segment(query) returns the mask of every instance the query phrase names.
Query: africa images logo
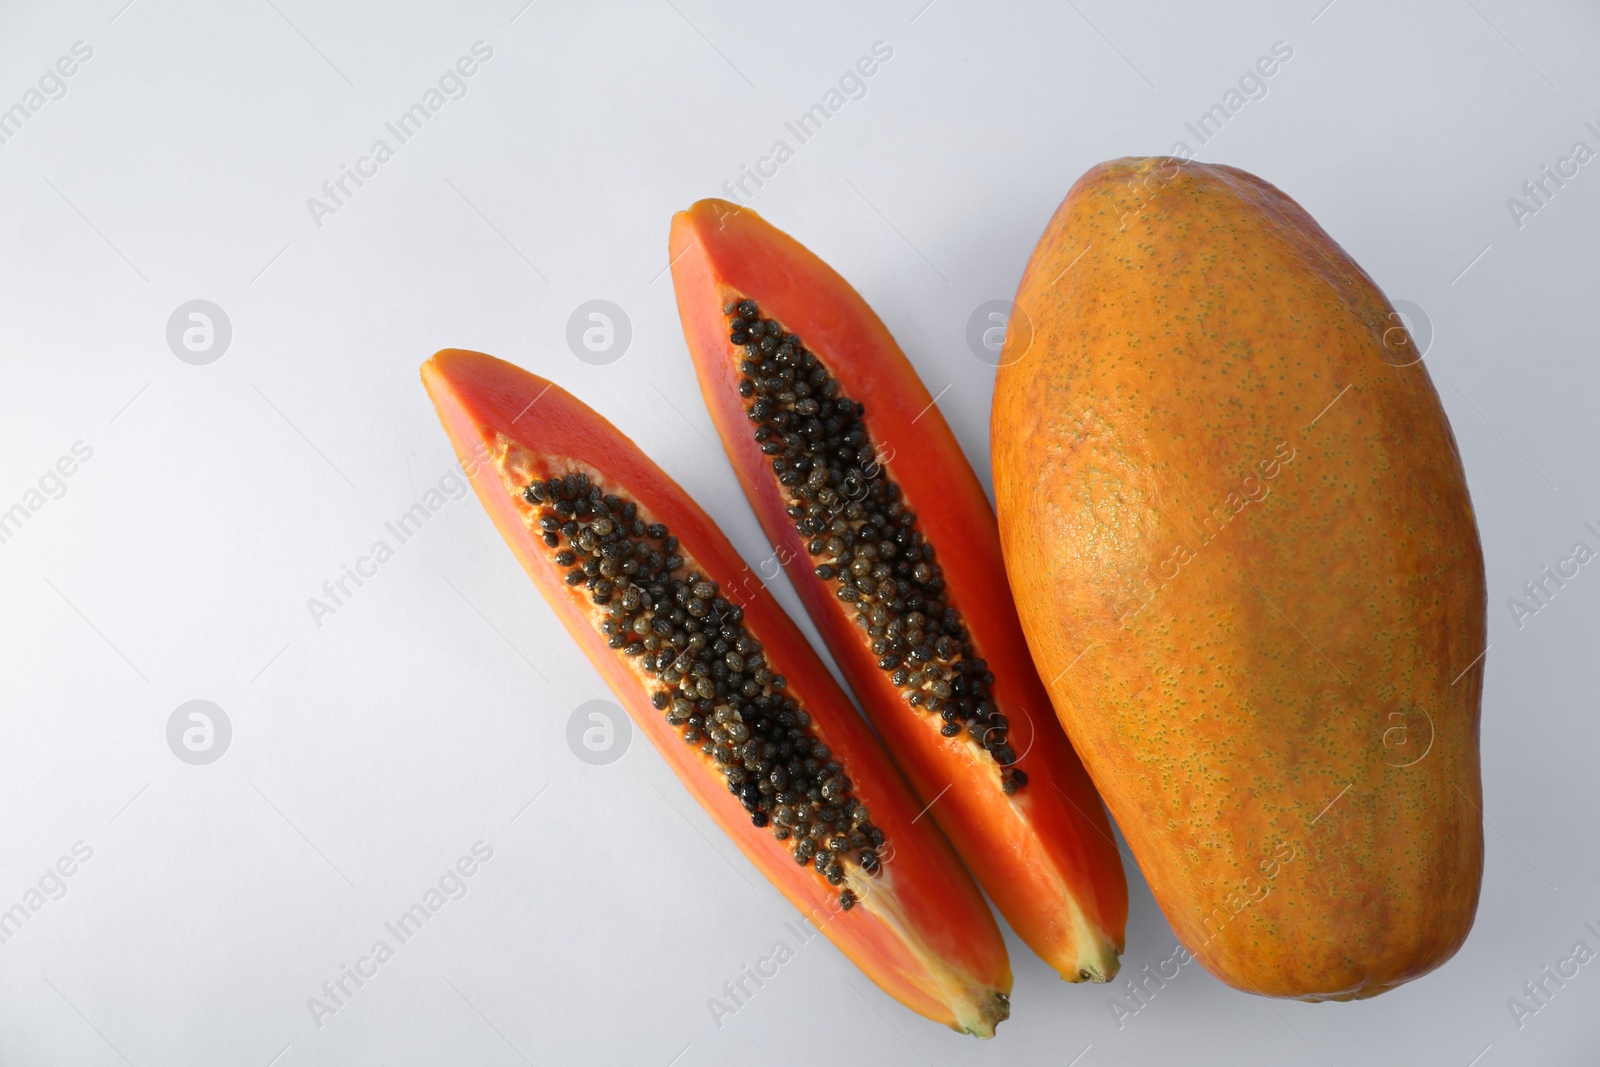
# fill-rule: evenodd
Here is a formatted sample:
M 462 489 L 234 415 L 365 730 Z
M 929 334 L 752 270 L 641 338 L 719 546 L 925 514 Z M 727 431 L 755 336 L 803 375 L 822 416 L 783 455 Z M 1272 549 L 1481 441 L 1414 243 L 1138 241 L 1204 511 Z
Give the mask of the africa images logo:
M 383 126 L 394 142 L 394 146 L 381 136 L 372 143 L 367 153 L 357 158 L 354 165 L 341 164 L 339 174 L 323 182 L 320 196 L 315 194 L 307 198 L 306 206 L 311 219 L 318 230 L 323 227 L 325 217 L 337 214 L 369 180 L 377 176 L 380 167 L 395 157 L 398 147 L 407 144 L 448 102 L 464 98 L 468 92 L 468 82 L 494 55 L 494 48 L 481 39 L 471 44 L 470 55 L 462 55 L 438 77 L 436 84 L 425 90 L 420 99 Z
M 69 55 L 62 55 L 37 78 L 37 87 L 31 87 L 24 91 L 17 102 L 0 111 L 0 145 L 8 143 L 18 135 L 26 124 L 50 102 L 62 100 L 68 93 L 67 79 L 73 77 L 94 55 L 94 48 L 82 39 L 71 44 Z

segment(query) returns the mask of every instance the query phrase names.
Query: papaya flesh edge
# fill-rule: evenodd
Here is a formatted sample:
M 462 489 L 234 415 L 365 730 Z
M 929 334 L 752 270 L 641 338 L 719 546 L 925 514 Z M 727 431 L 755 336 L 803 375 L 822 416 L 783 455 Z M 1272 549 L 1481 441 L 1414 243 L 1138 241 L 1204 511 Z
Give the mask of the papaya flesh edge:
M 730 579 L 746 570 L 738 554 L 714 523 L 674 481 L 607 420 L 556 385 L 492 356 L 461 350 L 443 350 L 421 366 L 424 383 L 475 492 L 525 571 L 632 718 L 694 797 L 754 866 L 839 949 L 890 996 L 927 1018 L 986 1039 L 1008 1015 L 1012 975 L 1000 930 L 980 892 L 936 827 L 915 818 L 922 806 L 802 634 L 765 589 L 735 589 Z M 762 645 L 770 668 L 788 679 L 787 692 L 812 716 L 812 729 L 832 751 L 885 836 L 878 875 L 851 868 L 846 880 L 858 903 L 842 910 L 836 890 L 809 865 L 802 867 L 769 829 L 757 828 L 708 755 L 687 743 L 650 701 L 651 676 L 608 646 L 583 585 L 567 586 L 535 524 L 536 508 L 520 495 L 531 480 L 580 472 L 609 492 L 636 503 L 642 521 L 664 523 L 678 540 L 685 565 L 719 584 L 743 610 L 743 627 Z
M 1058 725 L 1029 655 L 1008 589 L 993 511 L 981 485 L 925 386 L 876 314 L 847 282 L 811 251 L 746 208 L 705 199 L 673 218 L 669 250 L 680 315 L 706 403 L 743 488 L 790 579 L 845 677 L 894 757 L 1003 916 L 1023 941 L 1067 981 L 1108 981 L 1117 973 L 1127 914 L 1126 875 L 1104 809 L 1085 770 Z M 884 471 L 901 489 L 944 574 L 948 602 L 960 612 L 975 653 L 993 674 L 992 701 L 1007 718 L 1027 784 L 1011 796 L 1003 792 L 1000 765 L 969 735 L 940 736 L 938 715 L 909 705 L 907 691 L 894 686 L 847 603 L 818 575 L 769 463 L 755 440 L 739 390 L 741 349 L 731 343 L 725 305 L 750 298 L 812 353 L 839 384 L 840 395 L 866 404 L 864 422 Z
M 1001 534 L 1025 631 L 1045 677 L 1082 658 L 1051 687 L 1055 705 L 1180 941 L 1211 973 L 1242 991 L 1311 1001 L 1373 997 L 1436 968 L 1460 948 L 1473 922 L 1484 863 L 1478 747 L 1486 616 L 1483 558 L 1460 455 L 1426 367 L 1382 291 L 1301 206 L 1264 180 L 1231 167 L 1146 157 L 1101 163 L 1078 180 L 1049 223 L 1025 270 L 1015 303 L 1031 324 L 1031 349 L 1003 349 L 993 408 L 993 465 Z

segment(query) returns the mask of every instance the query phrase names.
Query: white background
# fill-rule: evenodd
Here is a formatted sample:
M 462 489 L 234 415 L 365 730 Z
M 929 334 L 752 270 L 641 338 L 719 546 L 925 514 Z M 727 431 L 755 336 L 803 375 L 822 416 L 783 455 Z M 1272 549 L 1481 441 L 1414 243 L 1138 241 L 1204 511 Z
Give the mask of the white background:
M 12 105 L 79 39 L 94 54 L 0 151 L 0 510 L 20 501 L 78 440 L 94 454 L 0 549 L 0 909 L 19 901 L 78 840 L 94 853 L 0 950 L 0 1062 L 7 1064 L 717 1064 L 851 1062 L 958 1064 L 1593 1064 L 1600 1055 L 1600 963 L 1589 964 L 1519 1029 L 1506 1002 L 1600 923 L 1595 710 L 1600 563 L 1591 564 L 1519 628 L 1506 602 L 1600 523 L 1594 305 L 1600 162 L 1587 165 L 1519 228 L 1506 201 L 1600 122 L 1599 16 L 1579 0 L 1306 0 L 1229 4 L 896 2 L 735 5 L 689 0 L 317 4 L 304 0 L 72 0 L 0 12 L 0 108 Z M 993 372 L 965 342 L 972 309 L 1013 292 L 1034 239 L 1074 179 L 1095 161 L 1189 147 L 1267 177 L 1299 200 L 1393 297 L 1423 308 L 1433 338 L 1427 361 L 1459 440 L 1486 548 L 1491 609 L 1483 726 L 1487 862 L 1478 922 L 1461 953 L 1435 974 L 1367 1003 L 1273 1003 L 1228 989 L 1192 965 L 1118 1028 L 1110 988 L 1065 985 L 1013 938 L 1014 1017 L 985 1045 L 905 1012 L 818 938 L 719 1028 L 706 1003 L 782 938 L 793 912 L 718 833 L 642 741 L 604 767 L 581 762 L 566 742 L 573 709 L 606 694 L 471 500 L 451 500 L 320 627 L 306 605 L 451 469 L 452 455 L 417 379 L 418 363 L 444 345 L 486 349 L 561 382 L 629 432 L 712 512 L 751 561 L 768 552 L 704 414 L 664 272 L 669 214 L 738 177 L 877 40 L 894 56 L 749 202 L 828 259 L 871 300 L 923 374 L 983 477 Z M 320 228 L 305 203 L 413 103 L 480 38 L 494 57 Z M 479 839 L 494 857 L 335 1014 L 315 1025 L 307 1003 Z M 189 699 L 213 700 L 233 724 L 231 748 L 208 767 L 180 762 L 165 740 L 169 715 Z M 621 360 L 594 367 L 567 348 L 567 318 L 591 298 L 623 307 L 634 336 Z M 167 317 L 195 297 L 224 308 L 234 335 L 221 359 L 196 367 L 168 349 Z M 1280 39 L 1294 55 L 1206 147 L 1184 130 Z M 1124 973 L 1169 957 L 1176 942 L 1135 870 Z

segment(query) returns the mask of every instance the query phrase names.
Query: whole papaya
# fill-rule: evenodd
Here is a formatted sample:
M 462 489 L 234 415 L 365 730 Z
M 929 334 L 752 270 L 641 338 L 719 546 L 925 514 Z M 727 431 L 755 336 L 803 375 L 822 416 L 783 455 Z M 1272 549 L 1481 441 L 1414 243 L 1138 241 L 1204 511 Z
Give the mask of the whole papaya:
M 1234 168 L 1151 157 L 1117 160 L 1090 169 L 1060 206 L 1028 263 L 1001 358 L 993 408 L 993 473 L 1005 562 L 1027 637 L 1056 709 L 1182 943 L 1214 975 L 1247 992 L 1312 1000 L 1371 997 L 1436 968 L 1464 942 L 1477 905 L 1483 857 L 1478 721 L 1487 625 L 1483 559 L 1460 457 L 1439 398 L 1402 322 L 1375 284 L 1299 205 L 1267 182 Z

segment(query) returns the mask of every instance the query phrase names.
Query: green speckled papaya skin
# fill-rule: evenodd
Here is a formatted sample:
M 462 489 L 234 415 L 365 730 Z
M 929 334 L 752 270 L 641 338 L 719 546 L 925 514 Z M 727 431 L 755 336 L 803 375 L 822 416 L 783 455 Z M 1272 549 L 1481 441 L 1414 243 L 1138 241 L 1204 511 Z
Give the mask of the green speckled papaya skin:
M 1370 997 L 1436 968 L 1463 944 L 1477 905 L 1483 857 L 1478 720 L 1486 644 L 1484 565 L 1458 448 L 1428 374 L 1382 292 L 1302 208 L 1266 182 L 1233 168 L 1156 158 L 1118 160 L 1092 168 L 1071 190 L 1034 251 L 1016 301 L 1033 328 L 1009 330 L 992 411 L 994 486 L 1007 570 L 1030 646 L 1058 713 L 1182 943 L 1212 974 L 1250 993 L 1316 1000 Z

